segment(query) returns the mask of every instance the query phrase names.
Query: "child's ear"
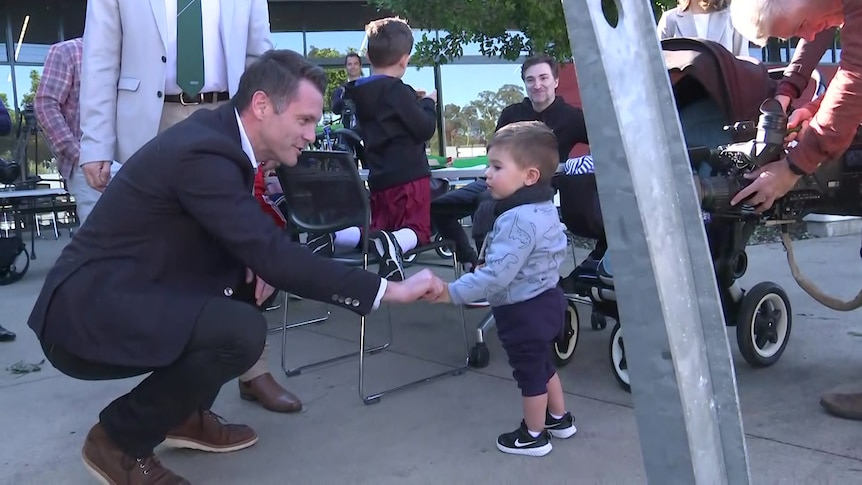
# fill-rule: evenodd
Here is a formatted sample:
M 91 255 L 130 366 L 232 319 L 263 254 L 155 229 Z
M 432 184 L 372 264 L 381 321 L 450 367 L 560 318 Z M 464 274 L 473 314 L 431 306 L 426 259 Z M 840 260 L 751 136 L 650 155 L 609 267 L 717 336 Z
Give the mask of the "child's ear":
M 541 176 L 541 172 L 538 168 L 534 167 L 527 168 L 526 175 L 525 184 L 529 186 L 534 185 L 538 182 Z
M 411 56 L 410 54 L 406 54 L 401 58 L 399 62 L 399 66 L 404 69 L 406 69 L 409 63 L 409 61 Z

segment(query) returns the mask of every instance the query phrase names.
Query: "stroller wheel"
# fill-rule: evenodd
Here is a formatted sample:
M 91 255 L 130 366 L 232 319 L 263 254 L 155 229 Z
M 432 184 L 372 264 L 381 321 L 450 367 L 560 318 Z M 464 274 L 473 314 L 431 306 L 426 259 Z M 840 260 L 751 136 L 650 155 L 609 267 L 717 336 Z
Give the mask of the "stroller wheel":
M 574 303 L 569 302 L 566 311 L 563 333 L 554 343 L 552 351 L 552 357 L 554 362 L 557 367 L 562 367 L 569 363 L 574 355 L 579 339 L 579 317 L 577 309 Z
M 477 342 L 471 350 L 468 363 L 471 367 L 478 368 L 485 368 L 489 363 L 490 357 L 489 350 L 484 342 Z
M 617 321 L 611 332 L 609 348 L 609 354 L 611 366 L 615 378 L 620 386 L 627 392 L 631 392 L 629 375 L 621 327 Z
M 766 367 L 776 363 L 784 351 L 789 340 L 792 324 L 791 306 L 785 291 L 778 285 L 771 282 L 763 282 L 754 286 L 744 295 L 739 305 L 736 325 L 738 346 L 744 359 L 753 367 Z
M 439 247 L 434 250 L 438 256 L 443 259 L 450 259 L 454 256 L 451 248 L 447 247 Z M 436 233 L 432 236 L 432 240 L 436 243 L 443 241 L 443 237 Z
M 22 246 L 12 262 L 9 266 L 0 269 L 0 286 L 12 284 L 23 278 L 29 268 L 30 260 L 29 253 L 24 245 Z

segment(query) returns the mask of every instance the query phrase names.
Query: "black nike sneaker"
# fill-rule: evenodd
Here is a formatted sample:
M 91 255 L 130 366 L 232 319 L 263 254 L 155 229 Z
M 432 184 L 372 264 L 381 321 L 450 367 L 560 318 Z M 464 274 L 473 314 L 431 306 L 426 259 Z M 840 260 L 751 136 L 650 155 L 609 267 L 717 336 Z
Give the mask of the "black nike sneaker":
M 318 255 L 331 258 L 334 254 L 334 236 L 330 233 L 309 233 L 307 236 L 306 245 L 312 252 Z
M 516 430 L 499 436 L 497 442 L 497 448 L 501 451 L 505 453 L 539 457 L 544 456 L 551 452 L 553 448 L 550 442 L 550 436 L 548 431 L 544 430 L 535 438 L 531 436 L 523 420 L 520 427 Z
M 550 413 L 546 413 L 546 418 L 545 429 L 555 438 L 566 439 L 576 434 L 577 430 L 575 423 L 575 419 L 570 412 L 566 412 L 559 420 L 555 419 Z
M 403 266 L 403 257 L 402 250 L 396 239 L 392 233 L 385 231 L 378 231 L 369 235 L 370 242 L 378 258 L 379 264 L 379 269 L 378 273 L 381 278 L 393 281 L 402 281 L 405 279 Z

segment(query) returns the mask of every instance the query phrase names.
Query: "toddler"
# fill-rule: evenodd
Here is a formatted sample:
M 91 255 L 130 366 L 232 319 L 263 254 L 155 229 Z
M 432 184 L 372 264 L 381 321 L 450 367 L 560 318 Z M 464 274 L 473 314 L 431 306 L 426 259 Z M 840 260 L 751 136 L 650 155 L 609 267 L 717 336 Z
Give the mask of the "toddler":
M 551 181 L 558 166 L 558 148 L 554 133 L 543 123 L 536 121 L 512 123 L 497 131 L 488 145 L 489 166 L 486 172 L 488 189 L 494 201 L 495 222 L 483 245 L 479 266 L 445 288 L 437 300 L 463 304 L 485 298 L 492 308 L 499 336 L 523 398 L 523 419 L 518 429 L 498 436 L 497 446 L 502 452 L 532 456 L 544 456 L 553 449 L 549 437 L 568 438 L 576 433 L 575 418 L 566 410 L 561 383 L 551 359 L 551 346 L 563 331 L 567 303 L 559 284 L 559 268 L 565 258 L 567 242 L 553 200 L 554 191 Z

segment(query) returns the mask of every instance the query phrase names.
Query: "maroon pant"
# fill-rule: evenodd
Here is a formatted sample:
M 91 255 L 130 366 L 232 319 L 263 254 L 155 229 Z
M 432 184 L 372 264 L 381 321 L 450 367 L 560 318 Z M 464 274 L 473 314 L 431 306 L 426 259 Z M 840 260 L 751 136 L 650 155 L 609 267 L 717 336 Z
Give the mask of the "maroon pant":
M 425 177 L 407 183 L 372 192 L 370 196 L 371 215 L 371 231 L 394 231 L 404 228 L 412 229 L 416 234 L 419 246 L 430 243 L 431 231 L 430 202 L 431 198 L 430 177 Z

